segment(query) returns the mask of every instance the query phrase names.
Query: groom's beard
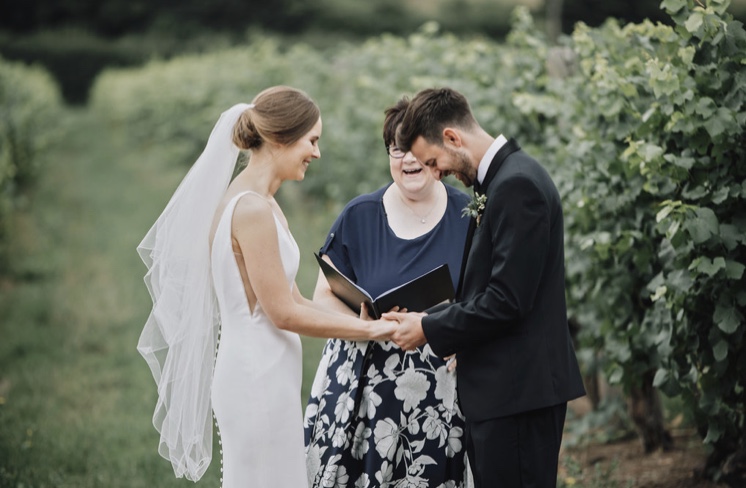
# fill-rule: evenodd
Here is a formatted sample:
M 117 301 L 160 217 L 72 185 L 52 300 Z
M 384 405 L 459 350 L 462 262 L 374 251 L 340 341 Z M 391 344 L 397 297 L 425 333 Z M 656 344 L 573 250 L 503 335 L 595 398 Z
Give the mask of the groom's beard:
M 477 170 L 472 166 L 470 157 L 465 150 L 461 149 L 458 150 L 445 147 L 446 151 L 451 157 L 453 164 L 452 170 L 447 171 L 468 187 L 471 187 L 477 179 Z

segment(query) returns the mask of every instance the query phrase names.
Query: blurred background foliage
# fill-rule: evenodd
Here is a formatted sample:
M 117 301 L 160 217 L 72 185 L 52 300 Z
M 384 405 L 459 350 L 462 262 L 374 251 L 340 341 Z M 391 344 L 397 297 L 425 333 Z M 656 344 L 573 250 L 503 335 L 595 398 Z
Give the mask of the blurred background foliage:
M 380 134 L 383 110 L 399 97 L 430 86 L 450 85 L 468 95 L 478 120 L 490 133 L 511 135 L 549 168 L 562 194 L 565 211 L 569 314 L 593 409 L 583 419 L 570 419 L 567 444 L 638 434 L 647 450 L 670 448 L 672 419 L 698 431 L 710 454 L 705 474 L 743 487 L 745 446 L 746 222 L 742 211 L 746 194 L 746 33 L 733 16 L 744 16 L 746 0 L 603 1 L 599 0 L 529 1 L 347 2 L 340 0 L 265 2 L 99 2 L 67 0 L 4 3 L 0 23 L 0 392 L 0 486 L 178 486 L 167 463 L 157 457 L 150 419 L 155 391 L 147 369 L 134 347 L 150 305 L 135 247 L 203 146 L 219 112 L 273 84 L 287 84 L 305 89 L 320 105 L 324 122 L 321 153 L 302 183 L 288 182 L 278 195 L 304 256 L 317 249 L 340 208 L 352 197 L 379 187 L 391 179 Z M 304 339 L 304 401 L 324 341 Z M 312 259 L 303 259 L 298 279 L 302 292 L 310 297 L 318 273 Z M 211 467 L 206 478 L 216 485 L 219 474 Z
M 360 41 L 370 36 L 388 33 L 402 36 L 414 32 L 427 22 L 436 22 L 443 31 L 462 37 L 485 37 L 495 40 L 502 40 L 510 29 L 509 13 L 517 4 L 529 8 L 541 29 L 554 41 L 561 33 L 569 34 L 579 20 L 590 26 L 599 26 L 606 18 L 613 17 L 624 23 L 647 19 L 670 23 L 670 19 L 659 7 L 659 1 L 641 0 L 376 0 L 357 1 L 337 0 L 278 0 L 271 2 L 260 0 L 223 0 L 211 2 L 200 0 L 132 0 L 1 0 L 0 5 L 0 54 L 7 59 L 41 63 L 59 80 L 65 101 L 84 104 L 93 79 L 104 67 L 139 65 L 154 58 L 162 59 L 185 53 L 205 52 L 230 46 L 243 45 L 258 35 L 273 35 L 283 39 L 285 44 L 304 43 L 319 47 L 334 46 L 343 41 Z M 737 18 L 746 19 L 746 0 L 732 0 L 729 10 Z

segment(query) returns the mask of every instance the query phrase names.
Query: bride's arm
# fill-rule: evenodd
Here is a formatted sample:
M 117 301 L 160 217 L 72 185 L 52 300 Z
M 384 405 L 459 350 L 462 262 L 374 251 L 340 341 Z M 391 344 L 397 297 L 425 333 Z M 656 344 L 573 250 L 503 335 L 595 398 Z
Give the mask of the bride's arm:
M 326 284 L 326 280 L 321 271 L 320 271 L 313 300 L 305 298 L 300 292 L 296 285 L 293 292 L 293 296 L 296 301 L 302 304 L 321 310 L 329 312 L 335 312 L 350 316 L 357 317 L 358 315 L 335 296 L 321 301 L 317 296 L 317 292 L 322 281 Z
M 276 224 L 272 211 L 267 202 L 249 194 L 238 202 L 234 212 L 232 229 L 234 237 L 239 244 L 250 283 L 257 300 L 272 322 L 279 328 L 314 337 L 333 337 L 351 340 L 387 340 L 396 328 L 396 323 L 381 321 L 365 321 L 355 317 L 328 311 L 294 298 L 292 289 L 286 279 L 280 255 Z

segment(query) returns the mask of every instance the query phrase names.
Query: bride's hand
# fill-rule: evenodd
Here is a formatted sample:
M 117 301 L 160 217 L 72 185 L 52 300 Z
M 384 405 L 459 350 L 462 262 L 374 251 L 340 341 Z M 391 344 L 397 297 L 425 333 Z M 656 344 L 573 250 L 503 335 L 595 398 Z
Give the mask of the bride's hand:
M 370 336 L 369 340 L 380 341 L 387 341 L 391 339 L 399 324 L 395 321 L 391 320 L 380 319 L 374 321 L 368 322 L 370 325 Z

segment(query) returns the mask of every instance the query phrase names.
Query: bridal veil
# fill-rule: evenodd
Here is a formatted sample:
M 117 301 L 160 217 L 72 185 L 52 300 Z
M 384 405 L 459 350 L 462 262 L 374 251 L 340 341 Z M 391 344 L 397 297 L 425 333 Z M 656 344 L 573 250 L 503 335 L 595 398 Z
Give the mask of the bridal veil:
M 153 307 L 139 339 L 138 350 L 148 363 L 157 385 L 158 397 L 152 423 L 160 434 L 159 453 L 171 462 L 176 476 L 195 481 L 201 478 L 209 465 L 212 453 L 212 418 L 210 394 L 219 325 L 219 314 L 211 276 L 209 235 L 215 212 L 232 177 L 239 150 L 232 142 L 233 127 L 241 114 L 252 105 L 238 104 L 222 113 L 212 132 L 204 150 L 177 189 L 164 210 L 137 248 L 138 252 L 148 269 L 145 280 L 153 302 Z

